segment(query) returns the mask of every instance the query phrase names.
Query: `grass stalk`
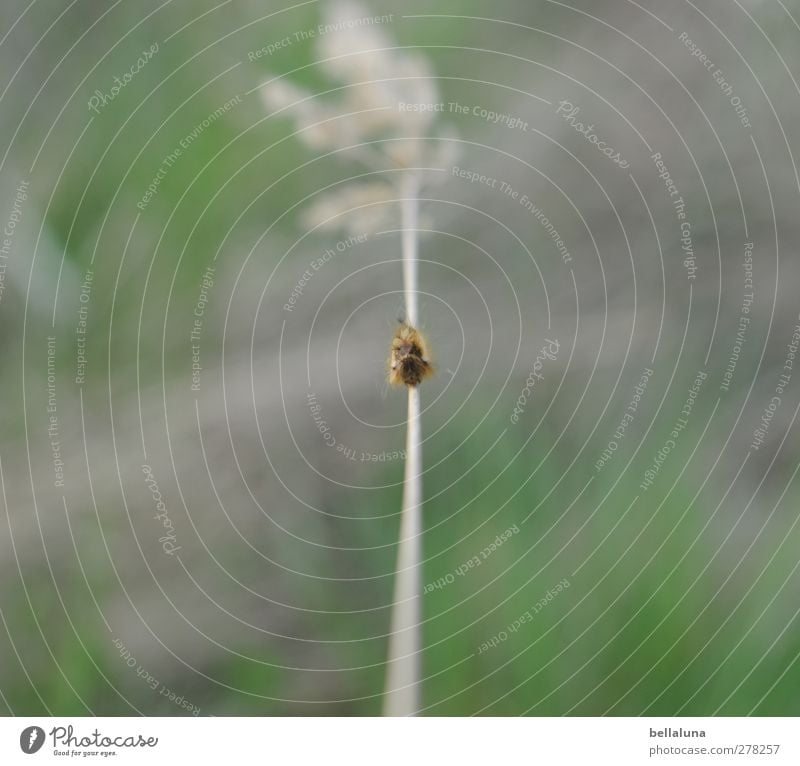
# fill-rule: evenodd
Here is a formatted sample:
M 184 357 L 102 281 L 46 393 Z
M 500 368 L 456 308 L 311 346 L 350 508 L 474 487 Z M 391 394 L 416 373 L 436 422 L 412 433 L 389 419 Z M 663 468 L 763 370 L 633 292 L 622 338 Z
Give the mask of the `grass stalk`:
M 387 663 L 387 680 L 384 701 L 384 716 L 408 716 L 416 714 L 420 707 L 421 633 L 421 544 L 422 522 L 422 446 L 419 387 L 407 386 L 408 405 L 405 466 L 400 530 Z M 406 321 L 413 326 L 417 325 L 418 259 L 418 182 L 414 171 L 406 171 L 401 188 L 402 204 L 402 259 Z

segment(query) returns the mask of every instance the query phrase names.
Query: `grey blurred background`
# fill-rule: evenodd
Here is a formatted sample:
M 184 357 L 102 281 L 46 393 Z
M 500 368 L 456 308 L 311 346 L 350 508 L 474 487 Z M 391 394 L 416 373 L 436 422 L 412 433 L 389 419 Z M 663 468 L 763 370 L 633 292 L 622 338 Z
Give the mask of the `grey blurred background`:
M 345 112 L 344 92 L 318 48 L 344 31 L 319 32 L 319 23 L 385 15 L 368 29 L 402 52 L 425 58 L 440 111 L 418 142 L 431 160 L 421 206 L 420 323 L 434 351 L 438 375 L 424 386 L 424 714 L 798 714 L 797 380 L 793 368 L 800 309 L 797 287 L 800 7 L 793 3 L 511 2 L 304 3 L 290 8 L 274 2 L 77 2 L 5 2 L 0 10 L 0 217 L 9 243 L 1 259 L 3 516 L 0 522 L 0 710 L 6 714 L 372 715 L 380 712 L 401 492 L 405 397 L 386 385 L 385 356 L 402 302 L 398 194 L 369 197 L 367 181 L 389 182 L 396 168 L 363 164 L 358 151 L 308 148 L 289 112 L 270 111 L 260 88 L 276 77 L 314 94 L 335 115 Z M 343 204 L 362 196 L 381 216 L 350 210 L 336 227 L 312 228 L 305 214 L 330 190 Z M 375 146 L 405 135 L 399 104 L 396 125 Z M 112 98 L 114 78 L 137 70 Z M 312 275 L 285 308 L 306 270 Z M 673 436 L 688 398 L 691 412 Z M 166 166 L 152 198 L 147 188 Z M 540 357 L 551 340 L 559 353 Z

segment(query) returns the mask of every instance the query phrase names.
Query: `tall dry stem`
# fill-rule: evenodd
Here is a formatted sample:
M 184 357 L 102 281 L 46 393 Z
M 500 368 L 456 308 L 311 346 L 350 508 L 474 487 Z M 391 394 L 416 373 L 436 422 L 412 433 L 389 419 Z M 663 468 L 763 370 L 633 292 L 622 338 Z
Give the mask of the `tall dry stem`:
M 400 530 L 387 664 L 387 681 L 384 702 L 384 714 L 388 716 L 413 716 L 419 710 L 421 654 L 421 545 L 422 523 L 422 444 L 420 414 L 420 395 L 418 386 L 407 386 L 408 406 L 405 468 Z M 414 327 L 418 323 L 418 182 L 414 171 L 406 171 L 402 185 L 402 256 L 406 321 Z

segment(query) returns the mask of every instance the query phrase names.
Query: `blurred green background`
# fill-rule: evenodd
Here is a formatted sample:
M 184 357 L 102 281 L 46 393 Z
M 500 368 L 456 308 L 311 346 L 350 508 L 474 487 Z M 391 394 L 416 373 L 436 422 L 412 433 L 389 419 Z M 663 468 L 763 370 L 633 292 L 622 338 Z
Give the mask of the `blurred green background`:
M 425 446 L 423 715 L 799 715 L 797 380 L 788 380 L 759 449 L 750 446 L 786 365 L 800 309 L 797 288 L 798 26 L 800 10 L 770 2 L 700 8 L 623 2 L 372 2 L 368 14 L 394 14 L 378 33 L 427 60 L 441 102 L 468 105 L 467 114 L 444 110 L 421 143 L 455 152 L 422 191 L 421 321 L 435 352 L 438 375 L 423 388 Z M 0 300 L 3 406 L 0 631 L 0 711 L 18 715 L 378 715 L 381 707 L 401 493 L 405 397 L 385 384 L 385 356 L 402 299 L 398 202 L 379 201 L 386 223 L 374 231 L 351 216 L 338 228 L 310 229 L 303 216 L 328 186 L 336 195 L 365 182 L 364 173 L 391 180 L 391 166 L 364 166 L 356 151 L 309 150 L 288 113 L 270 113 L 259 88 L 277 75 L 316 94 L 339 86 L 314 42 L 294 36 L 349 6 L 263 2 L 12 2 L 0 8 L 0 221 L 15 221 Z M 660 151 L 687 205 L 698 272 L 688 280 L 675 209 L 651 156 Z M 642 489 L 642 479 L 669 437 L 699 370 L 708 374 L 690 416 L 652 486 Z M 563 99 L 581 107 L 580 120 L 631 162 L 628 170 L 611 163 L 556 110 Z M 654 370 L 645 393 L 611 460 L 596 469 L 645 369 Z M 545 339 L 559 340 L 517 423 L 509 419 Z M 96 89 L 105 94 L 156 43 L 159 50 L 97 114 L 87 106 Z M 283 309 L 299 279 L 327 247 L 338 254 L 311 278 L 292 312 Z M 541 207 L 572 255 L 566 264 L 548 228 L 518 201 L 523 193 Z M 137 207 L 166 158 L 195 131 L 195 135 L 143 207 Z M 752 128 L 744 126 L 712 70 L 719 69 L 747 109 Z M 753 242 L 753 306 L 745 313 L 744 242 Z M 514 524 L 518 530 L 465 574 L 456 573 Z M 749 320 L 729 388 L 721 387 L 745 315 Z M 328 446 L 309 407 L 312 393 L 338 448 Z M 485 119 L 481 109 L 526 121 L 526 131 Z M 456 177 L 454 166 L 498 180 L 494 187 Z M 566 586 L 515 629 L 508 629 L 566 579 Z M 708 69 L 679 37 L 683 32 L 714 62 Z M 47 338 L 55 338 L 52 389 L 48 391 Z M 57 438 L 49 431 L 49 396 L 56 396 Z M 64 463 L 64 487 L 54 472 L 54 439 Z M 365 242 L 337 250 L 350 230 L 363 233 Z M 167 519 L 181 554 L 164 551 Z M 197 304 L 204 306 L 200 334 L 191 338 Z M 320 96 L 336 115 L 342 93 Z M 291 42 L 268 54 L 247 56 L 286 38 Z M 77 381 L 79 347 L 86 358 L 85 380 Z M 192 389 L 193 352 L 202 369 Z

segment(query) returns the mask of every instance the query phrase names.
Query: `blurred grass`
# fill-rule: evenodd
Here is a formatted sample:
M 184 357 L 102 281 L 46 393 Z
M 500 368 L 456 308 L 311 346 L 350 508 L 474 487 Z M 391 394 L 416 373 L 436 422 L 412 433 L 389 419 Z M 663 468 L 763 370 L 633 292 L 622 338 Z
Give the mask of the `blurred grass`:
M 726 584 L 735 564 L 762 527 L 754 509 L 726 541 L 744 501 L 737 497 L 716 514 L 705 498 L 721 496 L 720 487 L 709 486 L 695 502 L 689 488 L 699 485 L 696 465 L 666 494 L 687 454 L 675 452 L 661 478 L 626 515 L 627 502 L 639 493 L 632 470 L 611 490 L 616 469 L 592 481 L 578 504 L 566 510 L 579 487 L 573 474 L 552 493 L 580 445 L 569 436 L 550 454 L 558 413 L 523 447 L 525 428 L 512 429 L 486 454 L 489 437 L 454 422 L 426 453 L 426 465 L 443 464 L 426 475 L 425 583 L 450 574 L 514 523 L 522 529 L 476 569 L 425 595 L 424 701 L 434 715 L 514 715 L 529 709 L 536 714 L 668 714 L 747 713 L 787 669 L 756 714 L 799 716 L 800 632 L 793 621 L 780 637 L 777 629 L 793 611 L 799 534 L 787 509 L 797 507 L 798 493 L 794 484 L 751 554 Z M 97 249 L 94 324 L 107 329 L 116 270 L 135 207 L 162 160 L 192 128 L 230 98 L 275 73 L 304 67 L 314 60 L 309 45 L 294 44 L 277 55 L 247 63 L 246 52 L 317 21 L 310 8 L 259 26 L 221 45 L 213 73 L 207 64 L 177 68 L 219 32 L 212 19 L 178 35 L 114 102 L 96 118 L 64 175 L 60 176 L 65 150 L 57 136 L 77 136 L 86 120 L 83 102 L 94 86 L 102 87 L 156 38 L 142 28 L 125 40 L 83 87 L 44 150 L 36 177 L 40 212 L 55 188 L 46 227 L 80 277 Z M 339 175 L 335 160 L 315 162 L 312 178 L 295 172 L 265 192 L 270 183 L 309 159 L 297 140 L 285 139 L 287 122 L 273 117 L 242 134 L 243 129 L 264 115 L 253 97 L 213 124 L 169 172 L 141 223 L 143 247 L 129 254 L 120 283 L 141 279 L 157 240 L 163 236 L 146 297 L 145 316 L 163 305 L 182 251 L 173 300 L 180 308 L 193 305 L 199 277 L 248 201 L 260 197 L 247 214 L 235 252 L 256 239 L 281 211 Z M 379 714 L 388 609 L 363 612 L 309 617 L 306 627 L 324 622 L 325 646 L 318 652 L 321 666 L 365 669 L 316 672 L 287 669 L 302 661 L 288 640 L 243 640 L 236 650 L 261 662 L 223 653 L 200 670 L 221 683 L 212 683 L 173 662 L 150 671 L 208 714 Z M 5 630 L 0 642 L 8 670 L 2 675 L 3 694 L 14 713 L 78 715 L 89 709 L 113 716 L 132 712 L 99 675 L 98 668 L 142 711 L 156 715 L 187 714 L 149 688 L 111 652 L 77 565 L 60 564 L 58 581 L 86 650 L 68 629 L 39 547 L 26 561 L 26 584 L 53 651 L 77 696 L 55 670 L 23 593 L 16 587 L 2 599 L 7 628 L 25 659 L 23 673 Z M 354 533 L 348 524 L 330 526 L 331 541 L 343 546 L 374 546 L 345 571 L 368 579 L 369 603 L 388 603 L 392 587 L 385 562 L 394 556 L 395 520 Z M 478 646 L 508 626 L 565 576 L 572 586 L 499 646 L 477 656 Z M 141 294 L 123 289 L 116 296 L 115 323 L 123 338 L 136 336 Z M 371 516 L 376 505 L 367 492 L 338 492 L 330 508 L 358 518 Z M 21 175 L 53 120 L 22 131 L 15 153 Z M 89 340 L 97 390 L 105 383 L 109 338 L 98 331 Z M 314 582 L 311 597 L 336 606 L 354 599 L 347 583 Z M 142 375 L 146 385 L 160 384 L 160 340 L 143 350 Z M 99 601 L 114 593 L 100 555 L 95 555 L 89 579 Z M 237 167 L 275 142 L 232 181 L 237 193 L 220 194 L 196 227 L 200 213 Z M 449 32 L 464 45 L 478 45 L 482 37 L 469 22 L 449 21 Z M 89 51 L 78 51 L 72 66 L 77 74 L 108 41 L 100 34 Z M 314 705 L 286 702 L 288 696 L 303 693 L 348 701 Z M 297 210 L 281 222 L 276 235 L 290 241 L 296 234 Z M 23 83 L 10 91 L 15 113 L 26 106 L 30 88 Z M 324 83 L 316 67 L 300 70 L 296 82 L 313 87 Z M 380 509 L 400 508 L 399 487 L 381 493 Z M 437 43 L 440 33 L 424 26 L 414 31 L 417 44 Z M 181 24 L 178 11 L 156 29 L 159 40 Z M 46 58 L 52 63 L 72 37 L 68 27 Z M 184 362 L 167 354 L 167 371 L 176 377 L 185 373 Z M 197 95 L 154 133 L 156 124 L 199 88 Z M 387 466 L 379 484 L 397 482 L 400 465 Z M 6 434 L 12 447 L 22 442 L 18 418 Z M 159 88 L 122 129 L 132 107 L 155 87 Z M 243 60 L 229 75 L 207 86 L 212 75 Z M 479 4 L 440 3 L 467 14 Z M 447 70 L 452 53 L 431 50 Z M 730 669 L 756 668 L 737 690 L 741 674 Z M 700 433 L 686 431 L 681 443 L 694 445 Z M 459 95 L 471 86 L 454 84 L 446 93 Z M 141 135 L 153 136 L 140 159 Z M 304 264 L 309 252 L 298 249 L 292 257 Z M 140 15 L 126 7 L 123 25 Z M 97 147 L 111 147 L 99 166 Z M 584 567 L 572 573 L 610 532 Z M 117 382 L 132 392 L 135 381 Z M 9 318 L 11 335 L 20 318 Z M 111 198 L 119 200 L 106 218 Z

